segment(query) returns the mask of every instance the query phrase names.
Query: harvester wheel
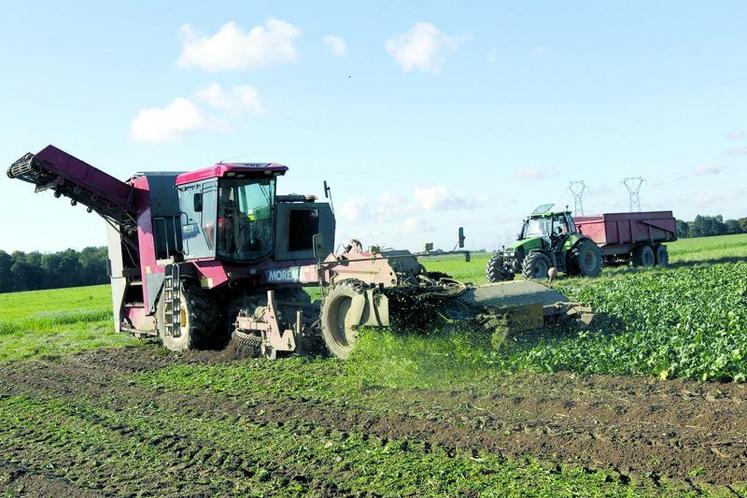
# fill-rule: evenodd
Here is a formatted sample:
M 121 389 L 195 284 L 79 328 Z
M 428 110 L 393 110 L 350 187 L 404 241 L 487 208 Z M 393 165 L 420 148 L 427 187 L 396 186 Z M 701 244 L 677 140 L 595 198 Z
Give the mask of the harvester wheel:
M 354 346 L 362 312 L 365 305 L 365 284 L 358 280 L 344 280 L 333 287 L 324 299 L 321 311 L 321 326 L 323 340 L 329 352 L 338 358 L 345 359 L 349 356 Z
M 633 257 L 633 265 L 636 266 L 650 267 L 654 265 L 656 260 L 654 251 L 652 247 L 648 244 L 644 244 L 635 249 Z
M 217 308 L 208 295 L 196 284 L 185 280 L 181 285 L 179 298 L 180 304 L 179 314 L 180 332 L 178 336 L 169 335 L 165 326 L 164 311 L 165 305 L 162 293 L 157 304 L 156 317 L 157 327 L 164 346 L 173 351 L 181 351 L 207 348 L 211 346 L 211 341 L 215 339 L 217 329 L 220 322 L 216 312 Z
M 485 271 L 486 278 L 490 282 L 500 282 L 514 279 L 514 273 L 505 268 L 503 264 L 503 254 L 496 254 L 491 257 L 486 266 Z
M 581 239 L 571 250 L 571 265 L 568 265 L 573 269 L 572 273 L 588 277 L 595 277 L 600 274 L 603 262 L 602 253 L 598 246 L 592 240 L 586 239 Z
M 522 275 L 527 279 L 543 279 L 547 278 L 549 270 L 552 265 L 549 256 L 542 252 L 535 251 L 529 253 L 524 259 L 522 265 Z
M 656 259 L 656 263 L 658 266 L 665 267 L 669 266 L 668 255 L 668 251 L 666 245 L 658 245 L 655 251 Z

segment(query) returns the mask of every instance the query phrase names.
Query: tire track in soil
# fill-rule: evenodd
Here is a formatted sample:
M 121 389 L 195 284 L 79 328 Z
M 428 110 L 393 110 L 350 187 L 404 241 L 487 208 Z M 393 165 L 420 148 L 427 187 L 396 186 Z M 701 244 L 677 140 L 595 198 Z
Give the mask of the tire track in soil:
M 70 408 L 68 416 L 109 430 L 127 440 L 131 440 L 157 450 L 170 464 L 155 473 L 147 473 L 139 479 L 148 487 L 140 489 L 132 485 L 128 475 L 120 475 L 121 469 L 105 465 L 101 469 L 87 468 L 86 472 L 96 488 L 102 489 L 105 495 L 147 495 L 158 496 L 181 495 L 187 491 L 180 486 L 188 486 L 190 495 L 208 496 L 217 493 L 232 494 L 234 481 L 252 477 L 261 468 L 286 485 L 292 481 L 305 485 L 307 490 L 317 491 L 321 495 L 327 495 L 331 489 L 337 489 L 330 483 L 316 482 L 305 476 L 276 464 L 254 460 L 244 454 L 218 447 L 203 438 L 195 439 L 185 434 L 170 433 L 152 436 L 135 427 L 114 423 L 77 405 Z M 13 447 L 5 450 L 7 455 L 15 458 L 45 461 L 48 457 L 47 453 L 39 451 L 33 443 L 45 443 L 44 446 L 57 442 L 53 436 L 30 427 L 17 431 L 30 443 L 28 448 Z M 66 493 L 51 496 L 99 496 L 70 483 Z M 205 473 L 221 484 L 221 488 L 212 484 L 205 484 L 196 479 L 198 472 L 204 480 Z M 72 459 L 56 461 L 56 465 L 64 468 L 81 464 Z M 105 460 L 117 454 L 96 452 L 95 457 L 100 460 Z M 181 476 L 189 479 L 178 482 L 175 490 L 173 485 Z M 123 489 L 119 485 L 125 482 L 130 485 Z
M 384 445 L 390 440 L 417 443 L 426 451 L 437 445 L 453 456 L 459 450 L 473 453 L 488 452 L 514 457 L 530 455 L 540 459 L 614 469 L 621 473 L 646 472 L 683 481 L 693 469 L 701 469 L 700 481 L 725 485 L 747 481 L 747 396 L 742 386 L 698 384 L 684 381 L 653 382 L 649 379 L 595 376 L 581 379 L 561 374 L 546 377 L 535 393 L 477 396 L 458 391 L 407 391 L 416 398 L 445 406 L 445 410 L 422 418 L 402 413 L 375 414 L 360 407 L 340 407 L 316 400 L 270 399 L 256 401 L 254 405 L 214 395 L 189 395 L 143 388 L 125 379 L 126 374 L 154 369 L 178 362 L 178 357 L 166 357 L 143 347 L 124 352 L 98 351 L 55 362 L 33 362 L 0 369 L 0 387 L 33 395 L 58 396 L 62 394 L 85 395 L 113 409 L 120 409 L 154 403 L 168 410 L 179 410 L 186 416 L 224 418 L 243 417 L 256 423 L 284 424 L 291 429 L 311 422 L 330 431 L 353 432 L 376 438 Z
M 80 489 L 68 480 L 36 472 L 27 467 L 0 459 L 0 492 L 9 496 L 50 496 L 65 497 L 94 498 L 104 496 L 92 491 Z

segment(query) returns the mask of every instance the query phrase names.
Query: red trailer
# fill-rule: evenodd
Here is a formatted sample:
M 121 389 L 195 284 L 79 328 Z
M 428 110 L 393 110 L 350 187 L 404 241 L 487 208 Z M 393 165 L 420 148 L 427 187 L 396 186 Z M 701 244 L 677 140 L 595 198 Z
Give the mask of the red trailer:
M 668 256 L 667 247 L 662 243 L 676 241 L 676 221 L 671 211 L 657 211 L 653 212 L 610 213 L 592 216 L 581 216 L 573 218 L 578 230 L 596 243 L 602 251 L 606 264 L 624 264 L 631 263 L 635 266 L 651 266 L 655 264 L 666 267 L 668 263 Z

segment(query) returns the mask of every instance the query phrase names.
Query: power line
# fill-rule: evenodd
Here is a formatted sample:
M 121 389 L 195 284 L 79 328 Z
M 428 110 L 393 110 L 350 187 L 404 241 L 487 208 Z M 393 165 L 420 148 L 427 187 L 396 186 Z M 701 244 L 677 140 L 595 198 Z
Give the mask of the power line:
M 623 184 L 629 192 L 629 203 L 631 212 L 641 211 L 640 198 L 640 190 L 643 184 L 646 180 L 642 177 L 629 177 L 623 179 Z
M 578 180 L 569 182 L 568 190 L 570 191 L 574 199 L 574 215 L 584 215 L 583 202 L 583 195 L 588 191 L 588 187 L 583 180 Z

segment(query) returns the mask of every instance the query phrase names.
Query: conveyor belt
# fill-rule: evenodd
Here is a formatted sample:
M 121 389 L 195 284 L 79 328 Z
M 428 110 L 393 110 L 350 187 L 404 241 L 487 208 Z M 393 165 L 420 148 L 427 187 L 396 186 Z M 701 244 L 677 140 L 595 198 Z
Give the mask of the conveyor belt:
M 88 207 L 89 212 L 94 211 L 128 231 L 136 229 L 135 188 L 53 146 L 49 145 L 37 154 L 28 153 L 12 164 L 6 172 L 9 177 L 25 181 L 36 186 L 35 192 L 52 189 L 56 197 L 67 196 L 73 204 L 79 203 Z

